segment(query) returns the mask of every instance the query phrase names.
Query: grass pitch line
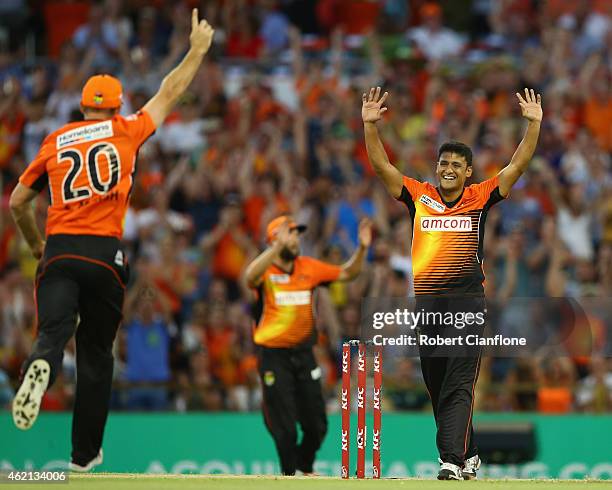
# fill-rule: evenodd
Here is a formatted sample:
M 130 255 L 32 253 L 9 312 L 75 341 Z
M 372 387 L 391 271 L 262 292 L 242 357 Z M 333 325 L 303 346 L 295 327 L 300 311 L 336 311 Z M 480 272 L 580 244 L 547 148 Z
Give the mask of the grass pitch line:
M 570 490 L 597 490 L 612 489 L 612 481 L 578 480 L 481 480 L 466 482 L 452 482 L 415 478 L 374 480 L 370 479 L 359 480 L 355 479 L 343 480 L 338 477 L 288 477 L 269 475 L 237 475 L 163 474 L 94 473 L 90 474 L 70 474 L 68 488 L 76 490 L 235 490 L 279 490 L 447 490 L 451 487 L 461 486 L 463 490 L 500 490 L 547 490 L 551 489 Z M 19 483 L 17 487 L 21 490 L 41 490 L 40 484 Z M 58 485 L 58 490 L 65 487 Z

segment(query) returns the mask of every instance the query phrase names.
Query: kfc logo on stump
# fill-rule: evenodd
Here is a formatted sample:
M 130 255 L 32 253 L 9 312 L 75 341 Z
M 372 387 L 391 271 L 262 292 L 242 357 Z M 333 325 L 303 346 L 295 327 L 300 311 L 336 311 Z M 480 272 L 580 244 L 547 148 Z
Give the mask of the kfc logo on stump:
M 342 372 L 348 374 L 349 370 L 348 365 L 348 363 L 350 352 L 343 351 L 342 364 Z
M 348 390 L 344 389 L 342 391 L 342 397 L 341 404 L 342 410 L 348 410 Z

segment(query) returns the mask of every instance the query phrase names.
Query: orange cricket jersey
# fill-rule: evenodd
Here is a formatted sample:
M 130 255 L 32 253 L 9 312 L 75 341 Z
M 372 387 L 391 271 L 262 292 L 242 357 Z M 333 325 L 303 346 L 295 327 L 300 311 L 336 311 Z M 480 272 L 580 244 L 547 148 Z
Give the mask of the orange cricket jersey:
M 107 120 L 89 120 L 67 124 L 46 137 L 38 154 L 19 179 L 20 183 L 39 192 L 48 184 L 51 200 L 48 211 L 46 235 L 62 234 L 112 236 L 121 238 L 135 170 L 136 155 L 140 147 L 155 130 L 154 124 L 148 113 L 142 111 L 127 117 L 117 116 Z
M 412 261 L 415 295 L 465 294 L 484 294 L 484 273 L 482 268 L 485 221 L 489 208 L 504 198 L 499 191 L 497 175 L 481 183 L 467 186 L 458 200 L 453 203 L 444 203 L 436 187 L 428 183 L 422 183 L 404 176 L 402 193 L 398 199 L 407 205 L 413 222 Z
M 258 287 L 260 317 L 257 325 L 254 330 L 254 340 L 255 344 L 273 348 L 288 348 L 316 343 L 312 302 L 314 289 L 319 285 L 339 279 L 341 267 L 325 263 L 310 257 L 300 256 L 294 261 L 293 272 L 287 273 L 273 264 L 265 272 L 262 284 Z

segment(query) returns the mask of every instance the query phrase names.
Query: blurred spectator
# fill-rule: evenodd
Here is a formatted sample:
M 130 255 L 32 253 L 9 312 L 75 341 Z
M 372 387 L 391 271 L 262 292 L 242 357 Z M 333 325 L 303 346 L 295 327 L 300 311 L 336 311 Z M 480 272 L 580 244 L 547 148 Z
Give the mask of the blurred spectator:
M 592 374 L 581 380 L 576 393 L 576 403 L 579 409 L 586 411 L 597 412 L 604 412 L 612 410 L 612 370 L 610 370 L 610 360 L 600 357 L 593 357 L 591 361 Z
M 170 339 L 169 329 L 171 320 L 169 302 L 159 291 L 148 277 L 150 273 L 141 267 L 139 277 L 126 299 L 125 308 L 126 312 L 125 325 L 123 329 L 126 356 L 125 379 L 130 382 L 145 385 L 132 388 L 128 393 L 126 404 L 128 408 L 138 410 L 164 410 L 168 404 L 168 391 L 166 385 L 171 379 L 169 361 Z
M 21 96 L 21 88 L 17 80 L 13 78 L 7 78 L 1 86 L 0 99 L 0 170 L 4 179 L 9 180 L 14 179 L 18 176 L 15 171 L 11 167 L 11 160 L 18 153 L 20 148 L 22 131 L 26 121 L 26 116 L 23 110 L 23 100 Z
M 273 55 L 277 54 L 288 46 L 289 40 L 289 30 L 290 24 L 286 16 L 280 10 L 277 0 L 263 0 L 261 3 L 261 18 L 260 35 L 264 43 L 267 55 Z
M 564 201 L 559 202 L 558 223 L 558 230 L 561 240 L 566 246 L 571 254 L 579 259 L 592 260 L 594 251 L 591 239 L 593 222 L 592 224 L 592 218 L 586 198 L 585 186 L 580 184 L 575 184 L 567 189 Z
M 577 56 L 584 56 L 597 49 L 603 47 L 607 35 L 612 28 L 612 24 L 609 16 L 604 13 L 593 10 L 594 2 L 591 0 L 577 0 L 574 12 L 563 14 L 558 21 L 560 26 L 575 33 L 575 51 Z
M 539 394 L 537 390 L 538 378 L 537 364 L 531 359 L 519 359 L 506 379 L 507 390 L 511 393 L 511 406 L 513 410 L 520 411 L 535 411 L 538 406 L 538 402 Z
M 203 147 L 205 142 L 204 133 L 204 121 L 201 117 L 201 106 L 197 97 L 193 94 L 188 92 L 184 94 L 178 104 L 178 117 L 172 118 L 172 115 L 167 122 L 159 132 L 155 139 L 159 142 L 164 152 L 169 154 L 184 153 L 188 154 Z
M 545 361 L 542 374 L 542 384 L 537 393 L 537 408 L 538 412 L 546 414 L 559 414 L 566 413 L 571 411 L 573 402 L 571 388 L 574 381 L 573 368 L 569 360 L 561 358 L 553 358 Z
M 93 66 L 99 69 L 114 69 L 115 65 L 118 60 L 118 49 L 122 41 L 128 33 L 124 32 L 129 29 L 129 25 L 125 23 L 120 19 L 110 17 L 117 14 L 117 10 L 120 4 L 114 0 L 109 1 L 107 6 L 112 8 L 107 10 L 103 2 L 98 0 L 91 5 L 88 16 L 88 22 L 77 29 L 73 37 L 73 43 L 78 50 L 85 51 L 91 47 L 94 51 Z
M 442 19 L 442 11 L 440 5 L 434 2 L 426 2 L 421 7 L 419 12 L 421 20 L 421 25 L 412 29 L 408 33 L 408 37 L 415 42 L 417 46 L 427 59 L 432 60 L 438 60 L 458 55 L 463 48 L 464 42 L 459 34 L 450 29 L 443 26 Z
M 27 164 L 34 160 L 45 137 L 50 133 L 56 130 L 59 126 L 58 122 L 45 114 L 46 96 L 39 95 L 29 101 L 26 108 L 27 120 L 23 129 L 23 151 L 25 160 Z
M 362 297 L 405 298 L 412 295 L 411 221 L 406 207 L 390 198 L 376 179 L 367 158 L 360 115 L 361 93 L 366 87 L 380 85 L 390 92 L 383 137 L 392 162 L 405 174 L 434 183 L 438 145 L 446 139 L 459 139 L 474 150 L 474 183 L 496 174 L 511 158 L 524 127 L 513 94 L 527 84 L 542 94 L 545 116 L 535 158 L 508 198 L 488 215 L 484 266 L 492 317 L 505 333 L 530 320 L 531 311 L 511 299 L 533 297 L 599 301 L 612 293 L 612 94 L 610 1 L 592 0 L 553 2 L 507 1 L 447 2 L 388 0 L 228 0 L 205 3 L 206 14 L 216 28 L 215 42 L 183 101 L 139 154 L 123 242 L 133 268 L 121 355 L 127 362 L 125 373 L 117 378 L 118 398 L 142 408 L 166 407 L 181 410 L 255 410 L 261 402 L 255 350 L 251 340 L 253 294 L 241 282 L 242 267 L 265 241 L 264 225 L 279 214 L 290 213 L 309 227 L 302 240 L 303 252 L 340 264 L 355 244 L 357 223 L 363 215 L 375 219 L 375 237 L 366 273 L 352 284 L 333 283 L 317 297 L 318 324 L 321 334 L 316 356 L 324 372 L 324 395 L 336 399 L 341 341 L 359 336 Z M 34 336 L 35 317 L 32 288 L 37 266 L 11 220 L 7 196 L 46 135 L 61 124 L 80 119 L 80 91 L 87 76 L 100 71 L 111 71 L 124 82 L 123 114 L 141 108 L 188 46 L 191 2 L 123 2 L 116 0 L 43 2 L 40 29 L 35 12 L 29 22 L 26 1 L 0 1 L 0 169 L 3 194 L 0 209 L 0 367 L 13 386 Z M 505 358 L 482 363 L 482 409 L 553 412 L 610 410 L 609 315 L 604 307 L 573 324 L 566 318 L 537 318 L 540 338 L 572 325 L 587 335 L 561 345 L 568 355 L 585 340 L 598 356 L 515 359 Z M 388 398 L 399 409 L 420 409 L 426 397 L 413 362 L 388 352 Z M 49 409 L 70 406 L 73 386 L 68 348 L 64 379 L 47 401 Z M 33 208 L 39 226 L 44 224 L 50 194 L 43 192 Z
M 221 212 L 219 222 L 216 228 L 202 239 L 201 245 L 205 252 L 212 254 L 212 271 L 214 276 L 227 280 L 231 286 L 230 297 L 235 300 L 239 293 L 236 288 L 243 269 L 249 257 L 253 254 L 255 249 L 250 238 L 245 232 L 239 199 L 235 194 L 226 196 L 226 206 Z
M 8 408 L 13 398 L 13 392 L 8 375 L 4 371 L 0 369 L 0 408 Z
M 241 12 L 232 18 L 229 34 L 226 46 L 226 55 L 231 58 L 237 58 L 254 60 L 260 57 L 263 52 L 264 45 L 264 41 L 258 33 L 257 21 L 252 14 Z
M 27 4 L 26 0 L 4 0 L 0 5 L 0 49 L 5 49 L 16 50 L 23 40 L 23 31 L 26 26 L 27 18 Z
M 398 410 L 416 410 L 421 411 L 430 405 L 429 398 L 426 390 L 419 381 L 419 372 L 414 368 L 414 359 L 404 358 L 398 358 L 395 363 L 394 369 L 392 369 L 390 374 L 385 377 L 385 399 L 391 402 L 393 409 Z

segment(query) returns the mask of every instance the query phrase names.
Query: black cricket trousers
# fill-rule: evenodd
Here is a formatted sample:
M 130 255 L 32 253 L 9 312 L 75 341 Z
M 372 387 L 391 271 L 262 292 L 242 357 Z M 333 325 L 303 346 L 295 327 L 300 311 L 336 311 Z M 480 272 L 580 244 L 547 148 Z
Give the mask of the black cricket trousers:
M 475 389 L 480 367 L 482 348 L 477 346 L 469 347 L 425 347 L 419 346 L 422 374 L 430 397 L 437 429 L 436 442 L 440 459 L 444 462 L 450 463 L 463 467 L 465 460 L 476 455 L 478 451 L 473 435 L 472 421 Z M 430 312 L 473 313 L 482 312 L 486 322 L 486 306 L 484 298 L 440 298 L 417 299 L 418 307 Z M 468 334 L 483 335 L 484 324 L 457 329 L 452 326 L 430 325 L 419 328 L 419 333 L 424 333 L 430 336 L 439 334 L 445 337 L 463 337 L 464 342 Z
M 109 406 L 113 369 L 112 345 L 121 320 L 125 286 L 128 280 L 128 267 L 118 239 L 110 237 L 73 235 L 54 235 L 48 237 L 43 258 L 39 264 L 36 279 L 36 296 L 38 323 L 38 335 L 23 371 L 36 359 L 45 359 L 51 366 L 49 386 L 54 382 L 62 367 L 64 348 L 71 337 L 75 334 L 77 375 L 76 392 L 72 425 L 72 462 L 84 465 L 96 457 L 101 447 Z
M 462 467 L 465 460 L 477 454 L 478 450 L 474 440 L 472 422 L 474 395 L 474 391 L 480 367 L 480 357 L 433 357 L 421 356 L 421 366 L 425 383 L 431 399 L 437 430 L 436 442 L 441 460 Z
M 269 348 L 261 347 L 259 354 L 259 368 L 263 389 L 263 413 L 266 426 L 274 440 L 279 457 L 282 475 L 294 475 L 297 470 L 307 473 L 312 473 L 315 456 L 323 441 L 327 431 L 327 420 L 320 379 L 321 371 L 315 360 L 312 347 L 294 348 Z M 298 444 L 298 422 L 303 434 L 301 440 Z

